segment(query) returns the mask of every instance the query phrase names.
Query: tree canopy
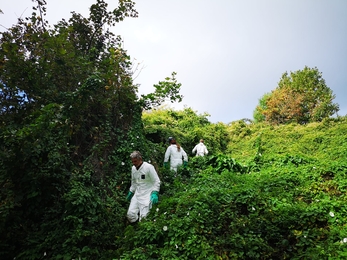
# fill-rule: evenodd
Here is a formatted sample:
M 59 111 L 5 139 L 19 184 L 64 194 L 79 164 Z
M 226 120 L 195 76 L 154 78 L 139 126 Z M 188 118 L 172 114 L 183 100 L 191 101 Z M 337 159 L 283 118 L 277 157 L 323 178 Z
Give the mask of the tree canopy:
M 339 108 L 338 104 L 332 102 L 335 97 L 330 88 L 326 85 L 325 81 L 322 77 L 322 73 L 316 68 L 310 68 L 306 66 L 303 70 L 294 71 L 289 74 L 286 71 L 282 76 L 278 84 L 277 88 L 270 93 L 265 94 L 260 100 L 259 104 L 254 111 L 254 119 L 257 121 L 266 121 L 272 123 L 278 124 L 295 122 L 301 124 L 306 124 L 310 122 L 318 122 L 333 115 L 338 112 Z
M 122 47 L 122 40 L 110 30 L 114 25 L 128 17 L 136 18 L 135 2 L 128 0 L 122 0 L 114 10 L 109 11 L 106 1 L 98 0 L 90 8 L 89 18 L 73 12 L 69 20 L 63 20 L 52 26 L 45 20 L 46 0 L 36 0 L 31 17 L 19 19 L 17 24 L 1 33 L 0 44 L 0 224 L 0 258 L 13 259 L 16 255 L 18 259 L 39 258 L 47 251 L 47 258 L 63 256 L 68 260 L 84 254 L 96 259 L 100 250 L 114 246 L 114 238 L 122 234 L 125 212 L 123 194 L 129 183 L 130 151 L 141 150 L 145 159 L 149 159 L 151 155 L 146 145 L 141 117 L 143 109 L 159 105 L 165 100 L 180 101 L 182 97 L 179 93 L 180 85 L 175 78 L 175 74 L 158 83 L 154 93 L 138 97 L 138 86 L 132 83 L 133 67 L 129 54 Z
M 167 141 L 169 136 L 175 137 L 178 143 L 180 143 L 187 153 L 191 156 L 191 151 L 200 139 L 204 139 L 205 143 L 208 148 L 209 154 L 215 154 L 222 153 L 226 150 L 229 139 L 228 137 L 227 126 L 222 123 L 213 124 L 207 120 L 209 115 L 208 113 L 199 114 L 191 108 L 187 107 L 180 111 L 167 108 L 163 106 L 149 111 L 144 112 L 142 116 L 145 135 L 158 152 L 159 158 L 155 159 L 161 164 L 163 159 L 161 156 L 164 154 L 167 147 Z

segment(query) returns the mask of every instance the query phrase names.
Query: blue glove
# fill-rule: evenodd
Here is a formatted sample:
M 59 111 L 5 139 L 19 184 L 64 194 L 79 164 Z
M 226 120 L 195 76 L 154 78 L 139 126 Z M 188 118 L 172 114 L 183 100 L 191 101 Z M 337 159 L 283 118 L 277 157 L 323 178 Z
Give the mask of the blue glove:
M 188 165 L 188 162 L 186 161 L 183 162 L 184 167 L 185 169 Z
M 169 163 L 168 162 L 164 162 L 164 167 L 167 169 L 169 169 Z
M 153 191 L 151 194 L 150 200 L 152 201 L 152 204 L 157 204 L 159 199 L 158 196 L 159 195 L 158 191 Z
M 132 201 L 131 200 L 134 194 L 133 192 L 129 191 L 126 197 L 127 202 L 128 201 Z

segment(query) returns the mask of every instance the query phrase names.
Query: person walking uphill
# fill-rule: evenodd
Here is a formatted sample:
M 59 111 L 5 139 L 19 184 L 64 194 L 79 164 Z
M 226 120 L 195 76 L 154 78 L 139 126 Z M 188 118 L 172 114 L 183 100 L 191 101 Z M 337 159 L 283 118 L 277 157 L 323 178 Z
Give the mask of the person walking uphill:
M 130 156 L 133 165 L 131 172 L 131 185 L 128 194 L 126 198 L 130 203 L 128 210 L 127 215 L 129 222 L 133 223 L 147 216 L 151 208 L 154 204 L 158 203 L 158 199 L 160 187 L 160 180 L 156 171 L 153 165 L 143 161 L 141 153 L 138 151 L 133 151 Z
M 164 160 L 164 167 L 168 169 L 169 161 L 170 159 L 170 169 L 175 171 L 176 173 L 178 168 L 178 167 L 182 166 L 186 167 L 188 163 L 188 158 L 187 154 L 182 147 L 178 144 L 174 138 L 170 137 L 169 139 L 170 145 L 167 149 L 165 153 Z
M 208 151 L 204 143 L 204 140 L 202 139 L 201 138 L 199 144 L 197 144 L 193 149 L 192 151 L 193 155 L 196 151 L 196 156 L 203 156 L 208 154 Z

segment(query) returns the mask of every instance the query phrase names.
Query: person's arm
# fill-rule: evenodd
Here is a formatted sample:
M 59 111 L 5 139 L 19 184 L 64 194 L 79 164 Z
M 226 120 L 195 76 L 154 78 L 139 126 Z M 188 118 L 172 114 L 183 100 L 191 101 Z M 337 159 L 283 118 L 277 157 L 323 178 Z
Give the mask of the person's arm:
M 150 177 L 153 182 L 153 191 L 155 191 L 159 192 L 160 188 L 160 183 L 161 183 L 158 175 L 153 165 L 149 164 L 148 163 L 148 167 L 149 175 Z
M 197 145 L 193 148 L 192 153 L 194 154 L 195 153 L 197 149 Z
M 188 158 L 187 154 L 182 147 L 181 147 L 183 158 L 184 161 L 188 162 Z
M 150 201 L 151 201 L 153 205 L 158 203 L 159 199 L 160 181 L 159 177 L 153 165 L 149 164 L 148 165 L 148 173 L 153 183 L 153 187 L 152 190 L 150 197 Z
M 131 201 L 132 197 L 133 197 L 136 190 L 136 182 L 134 180 L 134 173 L 133 175 L 134 168 L 132 168 L 131 175 L 131 185 L 130 187 L 127 195 L 126 198 L 127 201 Z
M 165 154 L 164 159 L 164 163 L 169 161 L 169 160 L 171 153 L 171 148 L 170 150 L 171 146 L 169 146 L 166 151 Z
M 205 145 L 205 153 L 207 156 L 208 152 L 207 147 Z
M 133 193 L 135 193 L 136 189 L 136 182 L 134 178 L 134 168 L 135 166 L 132 167 L 131 178 L 131 185 L 129 190 Z

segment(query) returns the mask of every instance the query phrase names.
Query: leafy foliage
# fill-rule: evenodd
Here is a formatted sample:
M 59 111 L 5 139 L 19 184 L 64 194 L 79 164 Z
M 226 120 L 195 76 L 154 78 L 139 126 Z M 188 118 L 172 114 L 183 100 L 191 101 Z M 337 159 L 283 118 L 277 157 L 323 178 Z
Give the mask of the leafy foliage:
M 161 81 L 157 84 L 154 85 L 155 91 L 156 92 L 145 95 L 141 95 L 141 102 L 143 102 L 143 107 L 146 109 L 152 109 L 153 107 L 157 107 L 161 105 L 161 104 L 165 102 L 168 96 L 171 103 L 177 102 L 181 102 L 183 98 L 183 96 L 179 94 L 179 89 L 180 91 L 181 84 L 177 82 L 176 76 L 177 72 L 173 72 L 171 76 L 171 78 L 166 76 L 165 81 Z
M 257 123 L 265 121 L 265 115 L 261 112 L 267 110 L 267 100 L 271 97 L 271 93 L 267 93 L 263 95 L 259 101 L 259 103 L 256 109 L 254 110 L 253 115 L 254 121 Z
M 304 69 L 288 74 L 287 72 L 283 74 L 277 88 L 270 94 L 265 94 L 261 100 L 254 113 L 257 121 L 265 121 L 277 124 L 290 123 L 294 122 L 301 124 L 305 124 L 309 122 L 319 122 L 326 118 L 328 118 L 339 110 L 339 105 L 332 102 L 335 97 L 332 93 L 332 90 L 326 86 L 325 82 L 317 68 L 311 68 L 305 67 Z
M 46 11 L 46 1 L 37 1 L 31 17 L 18 20 L 18 24 L 1 34 L 0 45 L 0 129 L 0 220 L 0 258 L 5 259 L 39 259 L 45 256 L 51 259 L 95 258 L 108 259 L 117 246 L 114 239 L 121 236 L 124 228 L 126 207 L 123 197 L 129 186 L 129 176 L 130 160 L 126 159 L 132 150 L 141 150 L 145 158 L 151 158 L 144 134 L 141 116 L 143 104 L 137 96 L 137 86 L 132 83 L 132 66 L 129 55 L 120 46 L 122 41 L 110 31 L 110 27 L 128 17 L 137 17 L 133 1 L 120 1 L 119 6 L 108 12 L 106 1 L 98 0 L 90 7 L 90 15 L 87 19 L 74 12 L 68 21 L 63 20 L 51 28 L 44 18 Z M 178 94 L 180 84 L 169 86 L 161 91 L 161 98 L 165 99 Z
M 46 1 L 37 1 L 32 17 L 22 20 L 1 35 L 0 62 L 0 148 L 0 259 L 282 259 L 343 259 L 347 256 L 346 208 L 347 170 L 347 117 L 329 118 L 315 108 L 312 121 L 276 125 L 243 119 L 226 125 L 221 123 L 213 124 L 208 121 L 208 114 L 199 115 L 189 107 L 179 112 L 169 109 L 148 110 L 168 100 L 180 102 L 179 85 L 174 74 L 157 85 L 155 93 L 137 97 L 137 88 L 132 81 L 132 65 L 126 51 L 120 48 L 120 38 L 114 36 L 107 28 L 127 17 L 135 17 L 134 2 L 120 0 L 119 7 L 109 12 L 104 1 L 98 0 L 91 8 L 90 18 L 86 18 L 74 13 L 69 21 L 60 21 L 52 30 L 44 19 Z M 153 208 L 147 218 L 134 225 L 127 225 L 125 216 L 128 204 L 124 199 L 130 184 L 129 174 L 131 163 L 127 158 L 132 150 L 141 150 L 145 160 L 155 164 L 162 183 L 157 208 Z M 179 169 L 177 173 L 161 167 L 168 136 L 174 136 L 188 152 L 202 137 L 209 148 L 210 154 L 204 157 L 190 157 L 188 167 Z M 299 87 L 305 78 L 301 73 L 299 78 L 289 84 L 284 76 L 279 98 Z M 319 85 L 315 90 L 330 95 L 316 71 L 308 69 L 304 74 L 312 75 L 312 86 Z M 309 87 L 310 95 L 301 97 L 308 105 L 315 97 Z M 268 108 L 268 97 L 263 98 L 262 108 Z M 291 106 L 286 106 L 287 117 L 291 116 Z
M 226 125 L 222 123 L 213 124 L 206 119 L 209 115 L 206 113 L 199 115 L 193 110 L 187 107 L 180 111 L 176 111 L 165 107 L 161 107 L 144 112 L 142 116 L 146 138 L 151 141 L 153 149 L 158 156 L 155 161 L 161 164 L 164 158 L 163 157 L 168 144 L 167 141 L 169 136 L 173 136 L 185 150 L 189 156 L 192 150 L 202 137 L 204 142 L 208 148 L 209 154 L 217 154 L 226 150 L 229 139 Z
M 302 126 L 291 124 L 274 128 L 270 125 L 260 124 L 245 125 L 244 128 L 251 128 L 247 138 L 243 137 L 239 140 L 240 148 L 232 154 L 239 156 L 247 151 L 251 141 L 252 153 L 263 153 L 258 156 L 241 156 L 246 162 L 242 162 L 222 154 L 210 157 L 193 157 L 189 167 L 189 178 L 179 173 L 175 178 L 162 192 L 160 203 L 143 222 L 134 227 L 129 225 L 126 230 L 126 236 L 121 259 L 305 259 L 320 259 L 328 257 L 332 259 L 343 259 L 346 254 L 347 233 L 344 228 L 346 208 L 345 200 L 347 166 L 346 162 L 347 156 L 343 148 L 333 155 L 328 155 L 325 151 L 330 151 L 346 137 L 346 118 L 341 118 Z M 316 147 L 316 153 L 312 155 L 310 150 L 305 150 L 302 146 L 314 145 L 323 133 L 327 133 L 323 146 Z M 293 138 L 302 135 L 294 144 L 287 146 Z M 283 147 L 287 147 L 287 154 L 283 155 Z M 285 143 L 280 144 L 284 139 L 292 139 Z M 230 146 L 236 146 L 235 142 L 231 142 Z

